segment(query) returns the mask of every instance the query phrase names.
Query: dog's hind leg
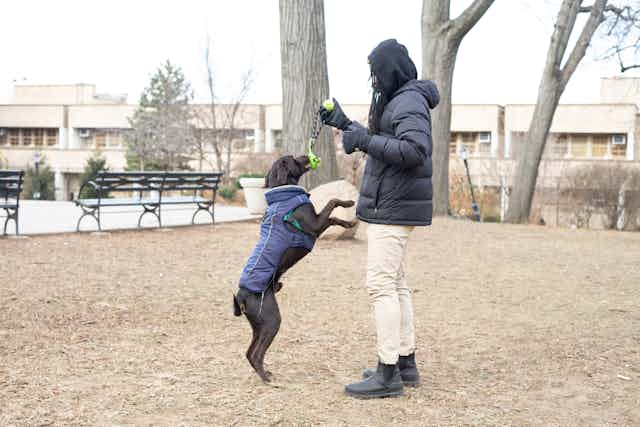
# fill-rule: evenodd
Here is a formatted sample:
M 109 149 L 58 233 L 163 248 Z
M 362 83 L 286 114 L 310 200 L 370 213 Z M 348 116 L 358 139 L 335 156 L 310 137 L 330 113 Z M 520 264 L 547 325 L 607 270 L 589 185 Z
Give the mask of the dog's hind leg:
M 262 326 L 261 305 L 262 295 L 257 293 L 244 292 L 242 296 L 242 302 L 244 305 L 244 313 L 251 326 L 253 335 L 251 342 L 246 352 L 246 357 L 250 364 L 258 374 L 262 377 L 259 372 L 256 357 L 253 356 L 255 352 L 258 341 L 260 337 Z
M 256 372 L 257 370 L 252 361 L 253 360 L 251 356 L 255 351 L 259 336 L 259 328 L 261 327 L 250 320 L 250 322 L 252 329 L 253 333 L 252 340 L 246 352 L 246 357 L 249 362 Z
M 271 373 L 264 368 L 264 359 L 266 352 L 270 346 L 278 332 L 281 322 L 281 318 L 279 308 L 273 291 L 270 289 L 265 292 L 260 318 L 260 322 L 257 329 L 258 337 L 253 349 L 252 353 L 248 355 L 249 361 L 263 381 L 268 382 L 271 378 Z

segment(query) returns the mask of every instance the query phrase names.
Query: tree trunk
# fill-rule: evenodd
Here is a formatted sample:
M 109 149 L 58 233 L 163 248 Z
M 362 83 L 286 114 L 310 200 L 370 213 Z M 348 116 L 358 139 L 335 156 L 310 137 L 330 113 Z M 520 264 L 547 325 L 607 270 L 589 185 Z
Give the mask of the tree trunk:
M 283 146 L 284 152 L 295 156 L 305 154 L 308 140 L 321 102 L 329 96 L 329 87 L 326 54 L 324 12 L 323 0 L 280 0 L 280 23 L 282 82 Z M 323 129 L 313 150 L 322 160 L 321 167 L 305 175 L 302 184 L 311 189 L 321 184 L 337 179 L 339 175 L 331 129 Z
M 432 79 L 438 87 L 440 94 L 440 103 L 432 113 L 432 132 L 433 150 L 432 154 L 433 170 L 433 193 L 434 215 L 444 215 L 448 214 L 449 194 L 449 154 L 452 101 L 452 90 L 453 76 L 458 50 L 461 42 L 467 33 L 485 13 L 492 4 L 494 0 L 475 0 L 460 16 L 453 20 L 450 19 L 450 0 L 424 0 L 422 12 L 422 58 L 423 62 L 422 79 Z
M 560 98 L 567 84 L 583 57 L 597 28 L 603 21 L 607 0 L 596 0 L 589 8 L 581 8 L 581 0 L 563 0 L 558 15 L 550 42 L 545 65 L 539 88 L 538 97 L 527 135 L 513 176 L 513 189 L 509 201 L 505 222 L 516 223 L 528 223 L 540 163 L 554 115 Z M 563 65 L 563 60 L 577 17 L 580 12 L 589 12 L 589 16 L 574 47 Z
M 545 76 L 541 84 L 537 102 L 523 147 L 518 150 L 520 154 L 512 180 L 513 184 L 513 190 L 510 196 L 505 222 L 516 223 L 524 223 L 528 222 L 539 170 L 539 166 L 546 143 L 548 134 L 559 99 L 561 92 L 558 81 L 552 76 Z
M 432 132 L 433 150 L 432 154 L 433 170 L 433 193 L 434 215 L 446 215 L 448 211 L 449 167 L 449 150 L 452 104 L 452 82 L 458 46 L 449 46 L 447 40 L 439 40 L 437 35 L 424 31 L 423 36 L 423 42 L 425 46 L 423 58 L 423 78 L 434 80 L 440 92 L 440 102 L 438 106 L 432 113 Z

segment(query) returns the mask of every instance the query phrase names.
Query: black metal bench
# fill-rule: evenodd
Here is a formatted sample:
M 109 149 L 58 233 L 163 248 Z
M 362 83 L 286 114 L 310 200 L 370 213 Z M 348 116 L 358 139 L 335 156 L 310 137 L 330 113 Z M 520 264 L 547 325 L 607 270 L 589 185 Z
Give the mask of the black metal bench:
M 17 236 L 19 233 L 19 215 L 18 217 L 19 207 L 20 195 L 24 178 L 24 171 L 20 170 L 0 170 L 0 209 L 4 210 L 6 214 L 3 231 L 3 235 L 6 235 L 7 227 L 9 220 L 13 219 L 15 224 L 15 232 Z
M 195 204 L 197 208 L 192 217 L 192 225 L 198 212 L 204 211 L 209 213 L 214 224 L 215 222 L 214 209 L 217 190 L 223 174 L 218 172 L 148 172 L 99 172 L 95 180 L 83 183 L 81 187 L 75 202 L 83 211 L 77 223 L 77 232 L 83 217 L 90 216 L 95 219 L 101 232 L 100 209 L 106 207 L 140 206 L 144 209 L 137 222 L 140 229 L 142 217 L 147 214 L 151 214 L 157 217 L 159 225 L 162 228 L 161 211 L 161 205 L 168 205 Z M 110 194 L 116 192 L 131 193 L 126 197 L 111 198 Z M 83 198 L 88 187 L 92 188 L 96 197 L 88 198 Z M 210 191 L 210 198 L 204 196 L 203 191 Z M 185 192 L 192 193 L 184 196 Z

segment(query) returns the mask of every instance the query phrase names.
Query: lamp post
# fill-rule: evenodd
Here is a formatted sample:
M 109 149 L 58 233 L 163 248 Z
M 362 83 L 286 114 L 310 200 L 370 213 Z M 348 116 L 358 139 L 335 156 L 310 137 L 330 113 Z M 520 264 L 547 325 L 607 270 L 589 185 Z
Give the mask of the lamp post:
M 468 155 L 466 144 L 462 144 L 461 147 L 460 156 L 464 163 L 468 180 L 472 202 L 472 207 L 474 215 L 475 220 L 479 222 L 480 220 L 480 213 L 479 208 L 476 202 L 469 170 L 467 161 Z
M 41 154 L 38 152 L 36 152 L 33 157 L 33 159 L 35 167 L 35 175 L 33 193 L 33 198 L 37 200 L 41 199 L 40 198 L 40 191 L 39 168 L 39 164 L 42 158 Z

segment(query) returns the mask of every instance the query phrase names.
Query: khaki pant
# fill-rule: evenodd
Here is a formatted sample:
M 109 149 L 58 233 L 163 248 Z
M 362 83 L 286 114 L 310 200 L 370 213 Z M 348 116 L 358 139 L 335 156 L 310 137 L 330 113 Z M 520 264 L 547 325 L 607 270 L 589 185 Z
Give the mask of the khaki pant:
M 415 351 L 415 340 L 412 295 L 412 290 L 408 287 L 405 273 L 406 267 L 408 240 L 413 227 L 409 226 L 368 224 L 368 251 L 367 274 L 367 289 L 374 307 L 377 332 L 377 348 L 380 361 L 386 364 L 396 364 L 399 355 L 409 355 Z

